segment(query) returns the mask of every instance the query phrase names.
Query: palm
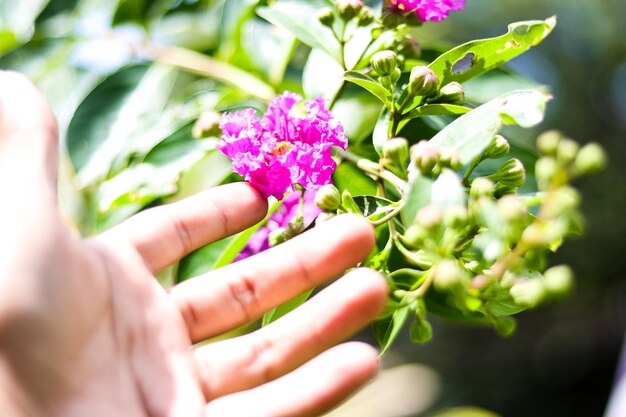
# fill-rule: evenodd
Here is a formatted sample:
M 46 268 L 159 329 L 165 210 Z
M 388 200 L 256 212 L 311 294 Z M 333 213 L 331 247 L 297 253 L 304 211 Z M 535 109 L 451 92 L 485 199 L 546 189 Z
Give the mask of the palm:
M 35 410 L 47 415 L 136 416 L 296 416 L 315 415 L 335 404 L 371 376 L 376 368 L 375 353 L 367 346 L 353 343 L 331 347 L 372 319 L 383 305 L 386 291 L 383 280 L 371 271 L 358 270 L 339 280 L 298 310 L 256 333 L 194 349 L 193 344 L 255 319 L 274 306 L 307 289 L 337 275 L 368 254 L 372 244 L 372 231 L 360 218 L 342 218 L 265 253 L 199 277 L 166 291 L 152 278 L 154 273 L 200 246 L 259 222 L 267 205 L 248 185 L 235 184 L 206 192 L 175 204 L 147 211 L 100 236 L 81 241 L 66 228 L 56 212 L 55 189 L 56 149 L 52 117 L 44 101 L 26 80 L 11 73 L 0 76 L 0 114 L 0 130 L 0 179 L 5 190 L 21 197 L 4 209 L 1 225 L 6 232 L 0 242 L 11 261 L 0 270 L 0 312 L 14 319 L 4 326 L 2 350 L 10 364 L 17 364 L 14 380 L 20 401 L 14 400 L 12 405 L 26 415 Z M 14 172 L 22 173 L 16 182 Z

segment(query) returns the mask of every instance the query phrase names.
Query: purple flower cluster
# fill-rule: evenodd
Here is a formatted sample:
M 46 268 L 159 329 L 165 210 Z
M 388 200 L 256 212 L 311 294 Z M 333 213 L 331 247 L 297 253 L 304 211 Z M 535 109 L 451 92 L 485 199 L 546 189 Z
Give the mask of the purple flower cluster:
M 269 240 L 269 236 L 272 231 L 289 226 L 290 221 L 294 219 L 298 214 L 301 191 L 294 191 L 286 196 L 281 205 L 275 212 L 270 215 L 265 225 L 257 230 L 251 237 L 242 251 L 238 256 L 236 260 L 241 260 L 266 250 L 270 248 Z M 306 191 L 304 194 L 304 202 L 302 211 L 303 223 L 305 228 L 309 226 L 322 211 L 315 203 L 316 191 Z
M 391 10 L 404 14 L 412 12 L 415 12 L 420 20 L 425 21 L 440 21 L 445 19 L 451 10 L 457 11 L 463 9 L 467 0 L 389 0 L 389 6 Z
M 233 170 L 252 184 L 264 197 L 273 196 L 280 200 L 298 184 L 308 190 L 316 190 L 322 185 L 328 184 L 337 165 L 332 158 L 332 147 L 337 146 L 345 150 L 348 144 L 342 126 L 332 115 L 325 105 L 324 99 L 319 97 L 310 102 L 300 103 L 303 97 L 291 92 L 286 92 L 271 100 L 262 119 L 259 119 L 253 109 L 223 114 L 221 123 L 222 137 L 217 147 L 233 161 Z

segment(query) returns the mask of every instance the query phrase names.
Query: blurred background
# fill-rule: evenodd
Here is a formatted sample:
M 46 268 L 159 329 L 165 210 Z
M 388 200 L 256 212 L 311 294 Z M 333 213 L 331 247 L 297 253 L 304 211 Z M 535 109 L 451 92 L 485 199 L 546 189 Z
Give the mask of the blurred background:
M 586 218 L 586 236 L 567 243 L 551 260 L 553 264 L 569 263 L 577 273 L 576 289 L 568 300 L 519 315 L 518 331 L 511 339 L 501 339 L 490 329 L 472 328 L 433 319 L 434 340 L 424 346 L 411 344 L 407 335 L 401 337 L 383 362 L 386 372 L 369 394 L 362 395 L 332 415 L 369 417 L 429 416 L 451 407 L 468 406 L 480 407 L 506 417 L 602 416 L 609 397 L 626 328 L 626 266 L 623 241 L 626 231 L 623 211 L 626 206 L 626 56 L 626 0 L 467 0 L 467 7 L 440 24 L 427 24 L 418 30 L 423 45 L 455 44 L 504 33 L 509 22 L 558 16 L 558 27 L 544 43 L 511 62 L 510 68 L 554 91 L 542 130 L 558 128 L 581 144 L 596 140 L 608 151 L 610 162 L 607 172 L 577 184 L 583 195 L 583 212 Z M 43 90 L 55 107 L 64 139 L 77 106 L 99 81 L 140 57 L 147 38 L 163 45 L 177 45 L 236 61 L 237 45 L 219 43 L 228 38 L 212 10 L 215 2 L 192 0 L 123 0 L 117 1 L 69 0 L 0 0 L 0 68 L 15 68 L 28 74 Z M 140 202 L 157 204 L 173 193 L 165 180 Z M 87 195 L 67 204 L 69 213 L 94 209 Z M 177 89 L 175 82 L 164 76 L 155 78 L 153 88 L 163 88 L 159 82 L 166 82 L 173 96 L 198 89 Z M 184 123 L 170 128 L 169 133 L 184 129 L 198 114 L 198 106 L 185 107 Z M 101 228 L 141 207 L 140 203 L 129 211 L 107 213 Z M 67 196 L 71 196 L 78 180 L 71 173 L 62 173 Z M 177 161 L 186 166 L 203 160 L 215 163 L 198 147 L 198 159 Z M 187 80 L 185 86 L 207 84 L 203 75 Z M 173 136 L 167 146 L 195 146 Z M 218 103 L 232 103 L 233 91 L 221 94 Z M 117 190 L 111 201 L 138 196 Z M 182 194 L 212 183 L 206 181 L 187 189 L 180 184 Z M 107 95 L 101 95 L 102 112 L 107 113 Z M 249 8 L 255 1 L 228 1 Z M 206 62 L 200 61 L 196 73 L 206 72 Z M 178 164 L 174 175 L 177 182 L 183 169 Z M 125 86 L 118 84 L 109 85 L 114 93 Z M 270 66 L 264 80 L 273 81 Z M 261 95 L 263 86 L 250 86 Z M 271 38 L 263 47 L 274 48 Z M 212 83 L 203 89 L 214 92 Z M 371 341 L 367 332 L 359 337 Z M 465 417 L 471 416 L 471 409 L 465 409 Z M 285 40 L 278 35 L 275 44 Z M 139 151 L 133 149 L 128 160 Z

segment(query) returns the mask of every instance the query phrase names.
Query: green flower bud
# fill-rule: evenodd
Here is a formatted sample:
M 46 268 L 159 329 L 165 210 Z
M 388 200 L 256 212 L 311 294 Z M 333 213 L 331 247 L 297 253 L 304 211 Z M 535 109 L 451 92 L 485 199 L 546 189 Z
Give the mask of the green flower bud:
M 439 163 L 442 168 L 447 167 L 455 171 L 459 169 L 462 165 L 461 161 L 456 153 L 451 151 L 442 152 L 439 161 Z
M 443 214 L 442 210 L 438 207 L 434 205 L 429 205 L 424 207 L 417 212 L 415 220 L 416 223 L 421 226 L 428 230 L 432 230 L 438 227 L 441 223 L 443 219 Z
M 399 54 L 405 57 L 415 58 L 421 56 L 421 46 L 413 36 L 409 35 L 405 35 L 402 39 L 398 41 L 396 49 Z
M 409 148 L 408 141 L 404 138 L 400 137 L 396 137 L 388 140 L 383 146 L 383 156 L 389 160 L 394 164 L 400 166 L 405 167 L 407 163 L 409 155 Z
M 374 70 L 380 75 L 389 75 L 396 69 L 397 61 L 396 53 L 392 51 L 388 50 L 384 50 L 378 52 L 373 55 L 370 62 Z
M 467 225 L 467 221 L 469 216 L 467 208 L 463 206 L 455 206 L 447 209 L 444 218 L 444 223 L 449 227 L 453 229 L 461 229 Z
M 523 232 L 521 238 L 522 243 L 530 248 L 540 248 L 547 247 L 561 238 L 561 234 L 559 228 L 554 224 L 550 222 L 535 222 L 528 226 Z
M 286 229 L 284 228 L 277 228 L 279 229 L 272 230 L 268 236 L 268 242 L 271 247 L 273 247 L 285 242 L 287 239 L 284 233 Z
M 482 268 L 480 262 L 476 261 L 475 259 L 464 264 L 464 267 L 469 271 L 476 274 L 480 272 Z
M 358 26 L 362 26 L 362 27 L 370 25 L 375 19 L 375 14 L 373 10 L 369 7 L 367 6 L 363 6 L 358 16 Z
M 410 155 L 411 159 L 424 175 L 430 174 L 437 163 L 438 163 L 440 156 L 439 150 L 432 144 L 425 139 L 410 147 Z
M 402 74 L 402 70 L 401 72 L 400 68 L 396 67 L 389 76 L 393 87 L 394 86 L 395 86 L 400 78 Z M 402 65 L 400 63 L 400 58 L 402 57 L 398 57 L 398 65 Z
M 517 304 L 524 307 L 535 307 L 542 301 L 545 295 L 545 289 L 541 281 L 537 279 L 520 279 L 510 288 L 510 294 L 515 302 Z
M 555 156 L 560 141 L 563 137 L 562 132 L 555 130 L 551 130 L 543 133 L 537 138 L 537 147 L 540 153 L 547 156 Z
M 347 21 L 351 20 L 359 14 L 362 9 L 363 5 L 362 0 L 335 0 L 335 5 L 337 9 L 338 13 L 342 20 Z
M 512 335 L 515 331 L 517 327 L 517 323 L 515 319 L 511 317 L 507 316 L 501 316 L 497 317 L 493 325 L 495 330 L 500 336 L 504 337 L 508 337 Z
M 502 218 L 511 223 L 517 223 L 526 220 L 528 216 L 527 210 L 520 198 L 515 195 L 506 195 L 498 200 L 496 205 L 498 212 L 502 217 Z
M 337 210 L 341 202 L 341 196 L 339 190 L 333 184 L 328 184 L 321 187 L 317 192 L 315 196 L 315 202 L 318 207 L 327 212 L 331 212 Z
M 410 94 L 428 97 L 432 97 L 436 95 L 438 91 L 439 79 L 435 73 L 431 69 L 426 66 L 415 66 L 411 71 L 408 87 Z
M 465 94 L 463 89 L 460 83 L 454 81 L 447 84 L 440 89 L 438 99 L 437 97 L 437 102 L 444 103 L 459 105 L 463 105 L 465 101 Z
M 569 164 L 574 161 L 577 155 L 579 150 L 579 146 L 576 142 L 571 139 L 566 138 L 562 138 L 558 145 L 556 158 L 561 166 L 565 166 Z
M 580 205 L 581 198 L 579 192 L 571 186 L 562 186 L 556 190 L 550 199 L 546 203 L 544 210 L 544 215 L 549 218 L 557 218 L 569 213 Z
M 403 236 L 405 242 L 413 248 L 417 249 L 422 246 L 423 242 L 428 238 L 428 233 L 426 229 L 419 225 L 413 224 L 408 227 L 405 232 Z
M 515 188 L 524 184 L 526 176 L 525 173 L 525 169 L 523 165 L 519 160 L 514 158 L 507 161 L 497 170 L 495 174 L 490 175 L 489 178 L 507 187 Z
M 418 317 L 409 327 L 409 335 L 412 342 L 417 343 L 426 343 L 432 339 L 432 328 L 429 322 Z
M 332 9 L 330 8 L 325 8 L 318 11 L 317 16 L 318 20 L 325 26 L 329 27 L 333 27 L 332 26 L 335 20 L 335 15 Z
M 489 197 L 492 196 L 495 190 L 495 186 L 494 182 L 489 179 L 485 177 L 480 177 L 473 180 L 470 189 L 470 196 L 475 199 L 485 196 Z
M 283 233 L 283 234 L 287 240 L 292 238 L 298 235 L 304 231 L 304 226 L 303 217 L 297 216 L 289 222 Z
M 436 264 L 432 273 L 434 272 L 433 283 L 437 289 L 444 290 L 452 288 L 460 284 L 464 276 L 464 272 L 463 271 L 454 260 L 449 259 L 445 259 Z
M 221 115 L 214 111 L 207 111 L 201 113 L 199 117 L 196 121 L 192 129 L 192 136 L 197 139 L 209 137 L 217 137 L 221 136 L 221 131 L 220 127 Z
M 606 167 L 607 157 L 605 151 L 598 143 L 589 143 L 581 148 L 575 160 L 575 167 L 577 172 L 581 174 L 588 175 L 596 174 L 602 171 Z
M 496 159 L 501 158 L 507 155 L 510 150 L 510 146 L 508 141 L 504 137 L 500 135 L 496 135 L 491 143 L 487 148 L 485 152 L 485 158 Z
M 535 165 L 535 175 L 540 189 L 545 190 L 549 188 L 551 183 L 555 178 L 560 169 L 558 164 L 553 157 L 547 157 L 545 156 L 538 159 Z
M 381 22 L 384 27 L 391 29 L 395 28 L 403 22 L 403 16 L 388 8 L 384 8 L 382 13 Z
M 553 296 L 561 296 L 569 294 L 573 286 L 573 273 L 570 267 L 566 265 L 561 265 L 559 266 L 555 266 L 550 268 L 544 272 L 544 285 L 546 290 Z

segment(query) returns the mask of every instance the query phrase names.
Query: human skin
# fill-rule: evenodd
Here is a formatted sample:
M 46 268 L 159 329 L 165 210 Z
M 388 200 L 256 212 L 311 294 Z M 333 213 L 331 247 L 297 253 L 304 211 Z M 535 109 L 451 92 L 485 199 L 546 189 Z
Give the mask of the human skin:
M 352 342 L 338 344 L 371 321 L 383 309 L 387 291 L 385 280 L 374 271 L 358 268 L 332 283 L 307 303 L 272 324 L 247 335 L 198 347 L 194 344 L 259 318 L 263 313 L 303 291 L 340 275 L 370 253 L 374 240 L 372 227 L 359 216 L 340 216 L 274 249 L 165 289 L 153 278 L 155 273 L 197 248 L 249 227 L 264 218 L 268 204 L 248 184 L 238 183 L 211 189 L 176 203 L 147 210 L 101 235 L 84 239 L 68 226 L 57 209 L 56 175 L 58 142 L 54 117 L 44 98 L 26 78 L 13 72 L 0 72 L 0 188 L 3 194 L 0 215 L 0 406 L 2 416 L 119 416 L 191 417 L 198 416 L 315 416 L 334 406 L 377 373 L 377 352 L 367 344 Z

